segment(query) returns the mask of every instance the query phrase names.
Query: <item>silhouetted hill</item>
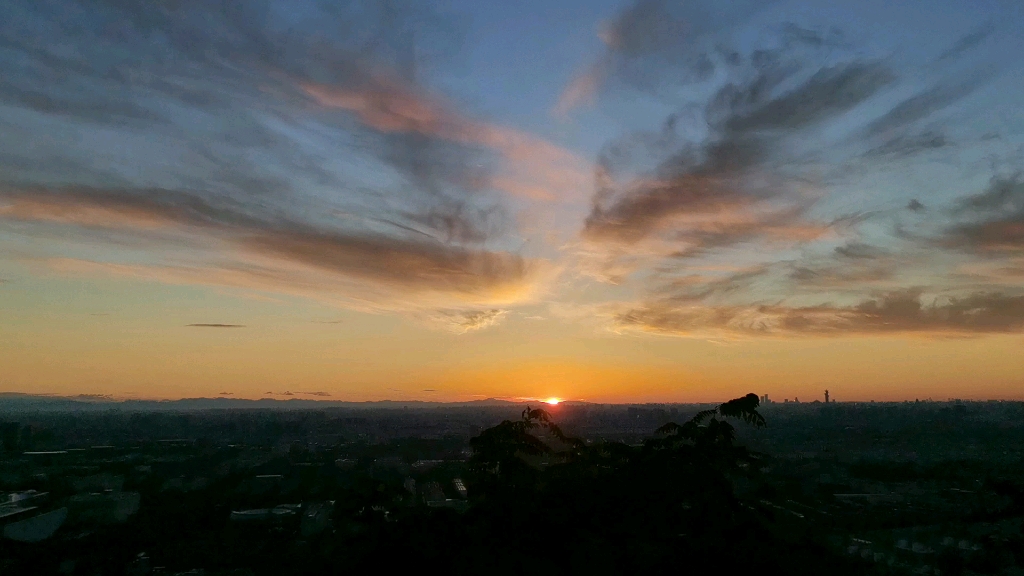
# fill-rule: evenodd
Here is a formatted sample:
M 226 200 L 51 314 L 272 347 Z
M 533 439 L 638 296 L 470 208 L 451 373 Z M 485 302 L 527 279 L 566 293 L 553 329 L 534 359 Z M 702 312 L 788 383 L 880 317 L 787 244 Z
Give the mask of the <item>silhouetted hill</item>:
M 186 411 L 236 409 L 304 410 L 318 408 L 384 409 L 459 407 L 517 406 L 523 403 L 492 398 L 462 402 L 441 402 L 389 400 L 358 402 L 291 398 L 287 399 L 265 398 L 256 400 L 229 398 L 189 398 L 177 400 L 146 400 L 122 399 L 93 395 L 82 395 L 69 397 L 18 393 L 0 393 L 0 412 L 51 411 L 81 411 L 118 410 L 144 412 L 153 411 Z

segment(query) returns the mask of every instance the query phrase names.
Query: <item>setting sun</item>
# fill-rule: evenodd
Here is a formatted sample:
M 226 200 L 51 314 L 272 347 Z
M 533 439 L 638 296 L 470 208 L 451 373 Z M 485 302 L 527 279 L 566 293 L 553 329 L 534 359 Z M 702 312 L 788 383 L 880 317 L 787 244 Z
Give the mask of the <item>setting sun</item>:
M 551 405 L 555 405 L 559 404 L 561 400 L 558 398 L 551 397 L 553 398 L 548 398 L 545 402 Z

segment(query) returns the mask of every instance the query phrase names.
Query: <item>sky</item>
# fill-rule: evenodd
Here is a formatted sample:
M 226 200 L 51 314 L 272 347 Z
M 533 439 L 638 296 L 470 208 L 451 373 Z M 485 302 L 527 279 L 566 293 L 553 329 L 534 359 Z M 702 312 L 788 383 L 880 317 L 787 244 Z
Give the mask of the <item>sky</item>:
M 1024 399 L 1024 61 L 1024 6 L 1018 0 L 796 0 L 330 1 L 308 0 L 7 0 L 0 23 L 0 381 L 0 392 L 166 399 L 200 397 L 463 401 L 487 397 L 622 402 L 715 402 L 753 391 L 774 398 L 857 400 Z

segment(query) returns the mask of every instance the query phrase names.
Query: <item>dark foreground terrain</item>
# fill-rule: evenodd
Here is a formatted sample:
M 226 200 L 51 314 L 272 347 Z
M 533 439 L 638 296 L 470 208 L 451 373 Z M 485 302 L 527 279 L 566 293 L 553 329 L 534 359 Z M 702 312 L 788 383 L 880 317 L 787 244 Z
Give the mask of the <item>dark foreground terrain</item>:
M 1024 404 L 1006 402 L 762 404 L 752 395 L 717 406 L 652 406 L 557 405 L 539 410 L 499 403 L 464 406 L 402 406 L 198 409 L 194 406 L 51 406 L 29 402 L 0 407 L 0 529 L 0 574 L 315 574 L 423 571 L 457 574 L 640 574 L 702 571 L 807 574 L 1024 574 Z

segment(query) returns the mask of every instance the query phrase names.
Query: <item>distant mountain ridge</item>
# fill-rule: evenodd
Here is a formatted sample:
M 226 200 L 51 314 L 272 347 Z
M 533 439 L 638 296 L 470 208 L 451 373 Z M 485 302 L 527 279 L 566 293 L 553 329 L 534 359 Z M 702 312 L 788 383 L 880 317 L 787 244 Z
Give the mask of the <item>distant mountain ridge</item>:
M 492 398 L 460 402 L 454 402 L 386 400 L 357 402 L 350 401 L 305 399 L 293 398 L 286 399 L 266 398 L 255 400 L 219 397 L 211 398 L 187 398 L 175 400 L 147 400 L 123 399 L 94 395 L 65 396 L 37 395 L 13 392 L 0 393 L 0 412 L 53 411 L 94 411 L 111 410 L 134 411 L 188 411 L 230 409 L 272 409 L 281 410 L 339 408 L 364 409 L 400 409 L 404 407 L 427 408 L 457 407 L 512 406 L 531 403 L 526 401 L 511 401 Z

